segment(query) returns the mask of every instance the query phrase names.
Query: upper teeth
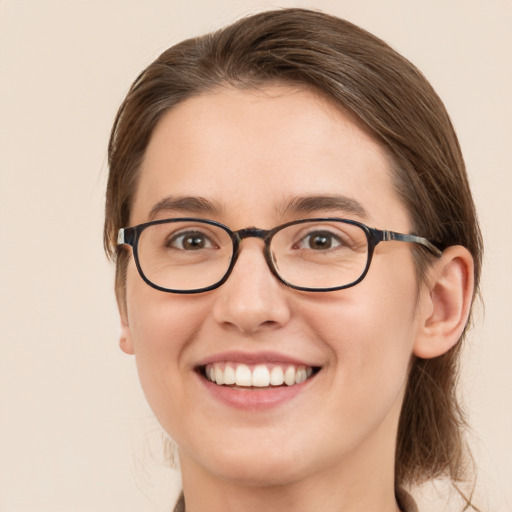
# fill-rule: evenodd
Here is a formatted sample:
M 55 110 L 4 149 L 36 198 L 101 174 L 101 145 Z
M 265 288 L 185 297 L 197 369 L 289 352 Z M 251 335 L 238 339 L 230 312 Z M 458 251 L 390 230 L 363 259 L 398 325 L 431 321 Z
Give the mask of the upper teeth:
M 245 364 L 229 363 L 214 363 L 206 366 L 205 373 L 208 380 L 219 385 L 233 385 L 245 387 L 258 387 L 279 386 L 285 384 L 289 386 L 303 382 L 312 375 L 312 367 L 289 365 L 283 366 L 275 364 L 270 365 L 262 364 L 251 366 Z

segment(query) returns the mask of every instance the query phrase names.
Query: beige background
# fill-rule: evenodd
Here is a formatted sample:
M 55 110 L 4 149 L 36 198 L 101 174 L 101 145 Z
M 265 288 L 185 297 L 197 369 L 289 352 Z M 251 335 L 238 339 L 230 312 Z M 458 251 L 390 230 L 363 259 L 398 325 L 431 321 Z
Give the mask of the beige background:
M 0 288 L 0 512 L 139 511 L 167 511 L 177 489 L 177 475 L 164 467 L 160 450 L 160 431 L 147 408 L 138 385 L 133 361 L 117 349 L 118 321 L 112 290 L 112 270 L 103 257 L 101 236 L 107 137 L 116 109 L 138 71 L 171 43 L 215 28 L 244 14 L 275 6 L 313 6 L 354 21 L 385 39 L 422 69 L 444 99 L 459 134 L 481 218 L 487 247 L 483 288 L 487 311 L 480 313 L 466 353 L 463 387 L 475 436 L 472 441 L 479 469 L 482 509 L 503 512 L 512 510 L 512 339 L 510 320 L 512 313 L 512 0 L 423 0 L 360 1 L 168 0 L 0 0 Z M 442 511 L 434 493 L 421 510 Z

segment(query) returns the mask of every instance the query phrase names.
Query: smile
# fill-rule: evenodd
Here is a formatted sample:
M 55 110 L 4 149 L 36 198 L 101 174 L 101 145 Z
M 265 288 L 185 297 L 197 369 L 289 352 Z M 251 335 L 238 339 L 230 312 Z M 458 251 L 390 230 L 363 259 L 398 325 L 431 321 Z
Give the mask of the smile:
M 259 364 L 249 365 L 240 363 L 228 362 L 217 362 L 203 366 L 203 375 L 207 380 L 220 386 L 227 386 L 241 388 L 264 388 L 284 386 L 293 386 L 304 382 L 316 373 L 316 368 L 301 365 L 287 364 Z

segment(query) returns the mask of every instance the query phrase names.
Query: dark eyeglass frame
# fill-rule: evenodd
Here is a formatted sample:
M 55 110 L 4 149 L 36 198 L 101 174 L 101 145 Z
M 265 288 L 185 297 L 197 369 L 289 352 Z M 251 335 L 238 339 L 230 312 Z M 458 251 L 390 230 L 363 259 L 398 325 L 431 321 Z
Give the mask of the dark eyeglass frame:
M 143 280 L 150 286 L 158 290 L 169 293 L 186 294 L 202 293 L 216 289 L 227 281 L 237 261 L 240 251 L 240 244 L 243 239 L 254 237 L 264 241 L 264 257 L 271 272 L 280 282 L 293 289 L 310 292 L 325 292 L 341 290 L 354 286 L 363 280 L 369 269 L 375 248 L 380 242 L 389 241 L 399 241 L 420 244 L 436 257 L 440 257 L 442 253 L 441 244 L 423 237 L 391 231 L 372 228 L 360 222 L 348 219 L 338 218 L 313 218 L 301 219 L 285 223 L 269 230 L 250 227 L 234 231 L 225 225 L 212 220 L 185 217 L 157 220 L 140 224 L 132 227 L 122 228 L 118 231 L 117 246 L 127 244 L 132 247 L 135 263 L 138 271 Z M 325 288 L 316 288 L 296 286 L 288 282 L 281 277 L 276 269 L 270 253 L 270 244 L 276 233 L 292 225 L 298 225 L 312 222 L 338 222 L 357 226 L 363 230 L 367 238 L 368 246 L 367 261 L 364 270 L 358 279 L 350 283 L 341 286 Z M 188 290 L 178 290 L 161 287 L 150 281 L 145 275 L 141 267 L 138 255 L 138 243 L 142 232 L 150 226 L 175 222 L 195 222 L 218 227 L 224 230 L 229 236 L 233 245 L 233 251 L 230 264 L 223 277 L 215 283 L 207 287 Z

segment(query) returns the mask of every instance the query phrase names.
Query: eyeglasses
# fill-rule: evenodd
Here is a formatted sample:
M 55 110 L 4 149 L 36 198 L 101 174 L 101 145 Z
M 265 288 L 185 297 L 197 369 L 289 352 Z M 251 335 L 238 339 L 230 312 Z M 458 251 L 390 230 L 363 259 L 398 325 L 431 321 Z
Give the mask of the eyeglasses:
M 435 243 L 423 237 L 372 228 L 356 221 L 337 218 L 302 219 L 286 223 L 269 230 L 265 230 L 251 227 L 235 231 L 220 223 L 210 220 L 191 218 L 175 218 L 155 221 L 120 229 L 118 233 L 118 245 L 128 244 L 132 247 L 136 266 L 143 280 L 153 288 L 166 292 L 188 294 L 205 292 L 221 286 L 228 278 L 233 269 L 239 255 L 242 240 L 253 237 L 262 239 L 264 243 L 264 257 L 271 272 L 280 281 L 289 287 L 302 291 L 323 292 L 339 290 L 353 286 L 362 281 L 368 271 L 376 245 L 381 242 L 393 240 L 420 244 L 438 258 L 443 253 Z

